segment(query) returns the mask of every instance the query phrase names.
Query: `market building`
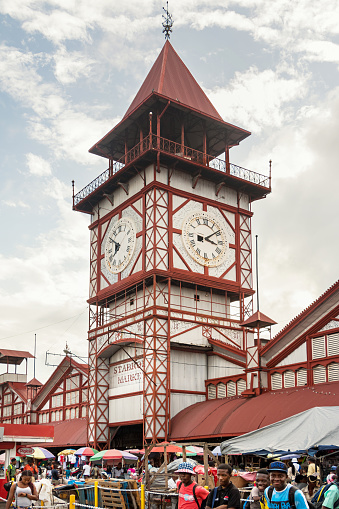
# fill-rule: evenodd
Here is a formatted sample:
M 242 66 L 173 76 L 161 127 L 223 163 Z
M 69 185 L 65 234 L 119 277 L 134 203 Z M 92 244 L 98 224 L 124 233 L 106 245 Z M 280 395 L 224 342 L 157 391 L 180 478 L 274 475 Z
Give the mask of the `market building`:
M 0 349 L 0 362 L 5 368 L 5 372 L 0 375 L 0 423 L 11 424 L 23 424 L 52 425 L 54 429 L 54 435 L 53 444 L 45 442 L 46 447 L 81 446 L 86 445 L 87 441 L 88 370 L 88 364 L 78 362 L 72 357 L 66 354 L 49 379 L 43 384 L 34 378 L 27 383 L 27 361 L 34 357 L 29 352 Z M 19 367 L 25 360 L 25 370 L 19 374 Z M 40 445 L 44 443 L 40 441 Z

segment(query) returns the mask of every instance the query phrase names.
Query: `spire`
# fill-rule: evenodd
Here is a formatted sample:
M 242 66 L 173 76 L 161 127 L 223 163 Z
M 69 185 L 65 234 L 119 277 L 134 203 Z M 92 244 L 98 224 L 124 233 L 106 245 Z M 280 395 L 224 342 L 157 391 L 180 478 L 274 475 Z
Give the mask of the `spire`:
M 152 67 L 127 111 L 124 118 L 128 117 L 130 113 L 140 105 L 148 97 L 153 93 L 156 93 L 183 104 L 188 107 L 197 110 L 201 113 L 222 121 L 223 120 L 195 79 L 178 55 L 169 41 L 167 40 L 164 45 L 161 52 Z

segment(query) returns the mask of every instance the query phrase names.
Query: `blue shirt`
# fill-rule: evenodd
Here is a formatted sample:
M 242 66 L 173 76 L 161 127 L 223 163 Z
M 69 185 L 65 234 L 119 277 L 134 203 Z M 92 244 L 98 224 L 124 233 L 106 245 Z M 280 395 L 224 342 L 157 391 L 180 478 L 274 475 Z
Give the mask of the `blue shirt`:
M 272 496 L 272 500 L 270 502 L 268 495 L 268 488 L 266 488 L 264 493 L 263 500 L 261 500 L 261 505 L 262 509 L 290 509 L 289 496 L 289 491 L 292 485 L 288 484 L 284 490 L 280 491 L 273 490 Z M 296 509 L 309 509 L 308 504 L 304 495 L 300 490 L 296 490 L 294 500 Z

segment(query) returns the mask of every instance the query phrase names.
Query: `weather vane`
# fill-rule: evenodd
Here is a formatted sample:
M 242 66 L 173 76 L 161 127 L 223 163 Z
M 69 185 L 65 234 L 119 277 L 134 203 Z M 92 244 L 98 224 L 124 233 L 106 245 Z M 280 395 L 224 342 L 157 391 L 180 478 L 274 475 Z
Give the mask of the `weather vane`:
M 170 39 L 170 35 L 172 31 L 173 21 L 172 17 L 169 13 L 168 8 L 168 0 L 166 10 L 163 6 L 163 9 L 166 14 L 166 17 L 163 13 L 162 18 L 163 16 L 164 20 L 162 24 L 163 28 L 163 32 L 165 35 L 165 40 Z

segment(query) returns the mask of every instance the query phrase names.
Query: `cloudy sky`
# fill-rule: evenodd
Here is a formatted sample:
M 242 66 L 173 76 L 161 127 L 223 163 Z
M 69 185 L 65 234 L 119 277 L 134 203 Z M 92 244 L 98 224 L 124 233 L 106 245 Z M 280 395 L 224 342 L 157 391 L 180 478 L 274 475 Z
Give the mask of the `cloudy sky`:
M 121 119 L 164 44 L 161 23 L 163 2 L 153 0 L 0 0 L 0 210 L 1 232 L 0 255 L 0 347 L 33 350 L 35 332 L 38 346 L 38 376 L 43 382 L 53 369 L 44 366 L 46 351 L 61 355 L 66 342 L 76 355 L 87 357 L 87 301 L 88 293 L 89 253 L 88 217 L 71 210 L 72 178 L 78 191 L 107 168 L 105 160 L 89 154 L 87 150 Z M 171 0 L 169 8 L 175 18 L 171 43 L 225 120 L 251 131 L 253 135 L 231 151 L 231 162 L 260 173 L 267 173 L 272 158 L 272 195 L 254 204 L 253 235 L 259 235 L 260 270 L 260 309 L 279 323 L 275 333 L 338 279 L 338 242 L 339 80 L 339 3 L 335 0 L 237 0 Z M 59 364 L 61 357 L 49 355 L 50 364 Z

